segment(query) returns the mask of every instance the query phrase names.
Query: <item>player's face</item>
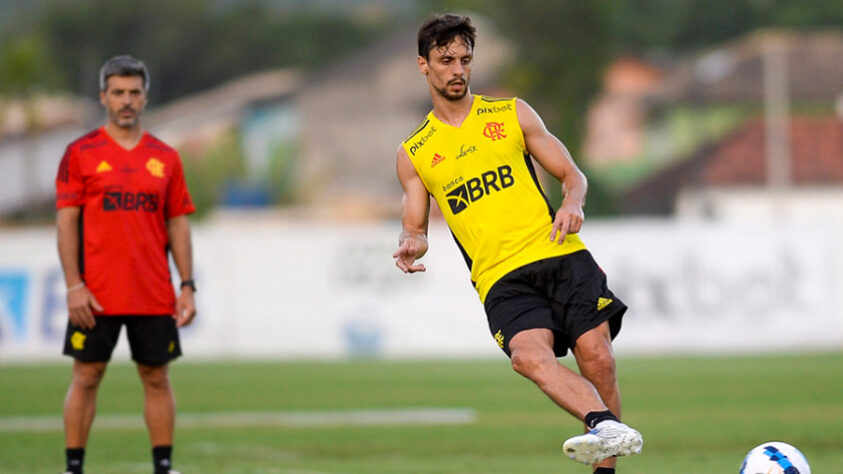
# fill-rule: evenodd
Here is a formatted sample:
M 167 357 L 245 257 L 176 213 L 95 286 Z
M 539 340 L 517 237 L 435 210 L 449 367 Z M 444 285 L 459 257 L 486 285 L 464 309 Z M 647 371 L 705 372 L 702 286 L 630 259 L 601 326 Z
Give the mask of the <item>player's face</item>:
M 107 110 L 109 121 L 118 127 L 128 129 L 138 126 L 141 115 L 147 102 L 147 98 L 143 83 L 143 78 L 139 76 L 109 76 L 106 81 L 106 90 L 100 93 L 101 102 Z
M 419 67 L 422 73 L 426 75 L 431 88 L 444 98 L 451 101 L 457 101 L 463 98 L 468 92 L 473 61 L 473 53 L 472 49 L 461 36 L 457 36 L 454 40 L 445 46 L 434 48 L 429 52 L 429 59 L 419 58 Z

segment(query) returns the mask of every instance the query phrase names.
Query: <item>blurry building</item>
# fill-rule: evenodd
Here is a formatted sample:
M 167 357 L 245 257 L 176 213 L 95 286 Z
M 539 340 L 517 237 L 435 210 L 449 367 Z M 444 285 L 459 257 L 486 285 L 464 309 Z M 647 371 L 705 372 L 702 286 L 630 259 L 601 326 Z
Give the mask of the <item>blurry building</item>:
M 665 72 L 654 64 L 634 57 L 623 57 L 614 61 L 608 68 L 603 80 L 603 92 L 589 109 L 587 123 L 587 131 L 583 147 L 583 153 L 591 166 L 599 167 L 620 162 L 631 162 L 640 158 L 645 148 L 645 132 L 648 110 L 653 99 L 662 89 L 665 79 Z
M 645 180 L 625 192 L 621 200 L 626 212 L 650 214 L 674 214 L 683 218 L 709 218 L 746 221 L 792 220 L 843 223 L 843 118 L 830 116 L 812 117 L 801 116 L 790 119 L 789 127 L 791 184 L 783 188 L 768 185 L 767 159 L 764 122 L 762 118 L 752 119 L 723 139 L 703 147 L 695 153 Z
M 222 171 L 227 174 L 217 185 L 222 205 L 266 207 L 278 202 L 278 196 L 311 214 L 335 215 L 355 218 L 394 215 L 400 212 L 401 190 L 394 173 L 397 147 L 422 120 L 431 108 L 426 82 L 417 69 L 416 26 L 412 25 L 370 47 L 316 72 L 306 74 L 287 70 L 266 71 L 245 76 L 163 105 L 150 107 L 143 118 L 146 129 L 179 150 L 188 166 L 202 167 L 207 156 L 225 154 L 224 159 L 243 161 Z M 50 206 L 54 198 L 53 179 L 66 144 L 102 123 L 102 110 L 91 100 L 83 112 L 77 109 L 65 126 L 48 129 L 24 138 L 3 138 L 0 142 L 0 218 L 22 211 L 35 202 Z M 510 49 L 485 21 L 476 18 L 480 32 L 471 89 L 477 93 L 498 93 L 497 79 Z M 236 149 L 220 149 L 220 142 L 234 143 Z M 29 184 L 29 173 L 37 179 L 37 185 Z M 29 171 L 22 165 L 38 161 Z M 205 180 L 204 172 L 196 187 Z M 26 158 L 36 153 L 37 159 Z
M 782 97 L 778 97 L 783 144 L 791 144 L 785 168 L 790 171 L 788 200 L 795 209 L 802 207 L 790 192 L 812 190 L 804 196 L 806 208 L 843 207 L 836 194 L 843 184 L 833 169 L 843 169 L 839 110 L 843 93 L 843 32 L 799 32 L 767 30 L 754 33 L 673 66 L 653 65 L 641 60 L 618 59 L 605 76 L 604 93 L 590 110 L 588 133 L 584 156 L 594 173 L 621 192 L 620 206 L 625 213 L 697 215 L 715 217 L 767 218 L 772 214 L 767 179 L 767 150 L 772 147 L 769 134 L 775 134 L 762 117 L 764 110 L 770 110 L 771 100 L 765 94 L 765 81 L 769 82 L 773 73 L 781 84 Z M 779 72 L 771 73 L 771 51 L 775 51 L 781 64 Z M 765 203 L 752 205 L 753 195 Z M 824 204 L 808 205 L 816 199 Z M 811 214 L 799 211 L 802 218 Z
M 68 143 L 88 131 L 99 115 L 99 108 L 95 101 L 66 95 L 45 95 L 37 94 L 26 100 L 0 100 L 0 219 L 12 215 L 32 212 L 36 210 L 51 208 L 54 201 L 54 181 L 59 162 Z

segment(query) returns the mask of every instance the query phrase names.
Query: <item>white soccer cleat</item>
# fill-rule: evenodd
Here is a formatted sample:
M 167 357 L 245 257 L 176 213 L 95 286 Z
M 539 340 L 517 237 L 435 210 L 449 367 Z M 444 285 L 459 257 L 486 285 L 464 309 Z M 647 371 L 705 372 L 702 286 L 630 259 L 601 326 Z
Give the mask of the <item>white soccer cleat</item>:
M 563 450 L 568 457 L 576 461 L 589 465 L 598 463 L 610 457 L 638 454 L 642 451 L 643 439 L 639 432 L 622 423 L 611 420 L 606 420 L 597 424 L 595 428 L 585 434 L 567 439 L 563 445 Z

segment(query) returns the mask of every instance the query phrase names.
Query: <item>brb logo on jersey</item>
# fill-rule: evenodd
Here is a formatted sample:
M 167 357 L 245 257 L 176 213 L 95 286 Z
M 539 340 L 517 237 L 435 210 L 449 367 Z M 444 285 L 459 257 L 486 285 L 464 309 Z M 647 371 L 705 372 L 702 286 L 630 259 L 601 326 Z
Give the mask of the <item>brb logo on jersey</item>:
M 103 209 L 106 211 L 115 211 L 119 210 L 132 211 L 157 212 L 158 208 L 158 194 L 154 193 L 132 192 L 126 192 L 117 191 L 113 192 L 105 192 L 103 202 Z
M 509 165 L 499 166 L 496 170 L 491 170 L 484 172 L 479 177 L 474 177 L 468 180 L 462 185 L 445 195 L 446 196 L 451 212 L 455 215 L 467 209 L 469 205 L 479 200 L 493 191 L 498 191 L 510 187 L 514 184 L 514 178 L 512 175 L 512 170 Z

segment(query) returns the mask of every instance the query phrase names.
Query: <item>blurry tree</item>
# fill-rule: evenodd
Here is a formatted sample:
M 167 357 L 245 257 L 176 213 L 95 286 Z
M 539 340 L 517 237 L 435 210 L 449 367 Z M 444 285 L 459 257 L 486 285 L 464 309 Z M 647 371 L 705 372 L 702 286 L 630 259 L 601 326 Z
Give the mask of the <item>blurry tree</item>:
M 692 51 L 738 37 L 758 28 L 773 27 L 801 28 L 808 27 L 843 27 L 843 11 L 838 0 L 614 0 L 613 21 L 616 32 L 616 50 L 643 53 L 653 50 L 669 51 L 675 54 Z
M 61 74 L 52 65 L 46 45 L 42 38 L 34 34 L 30 34 L 22 36 L 4 38 L 0 45 L 0 99 L 15 99 L 20 100 L 26 112 L 27 130 L 31 130 L 35 127 L 37 120 L 32 102 L 32 93 L 39 89 L 44 89 L 57 84 L 61 78 Z
M 199 153 L 189 150 L 181 150 L 181 156 L 184 166 L 185 179 L 197 210 L 196 216 L 201 217 L 211 210 L 219 203 L 222 192 L 229 183 L 244 173 L 246 160 L 237 133 L 231 129 L 205 150 Z
M 215 85 L 248 72 L 285 66 L 308 67 L 315 66 L 359 47 L 366 41 L 376 38 L 383 26 L 338 16 L 328 16 L 296 11 L 282 12 L 258 2 L 242 2 L 223 7 L 211 0 L 124 0 L 117 2 L 110 0 L 56 0 L 45 8 L 42 19 L 49 44 L 70 79 L 72 88 L 85 95 L 96 95 L 98 69 L 107 58 L 120 54 L 131 54 L 144 60 L 149 67 L 153 86 L 150 93 L 153 102 L 162 102 Z

